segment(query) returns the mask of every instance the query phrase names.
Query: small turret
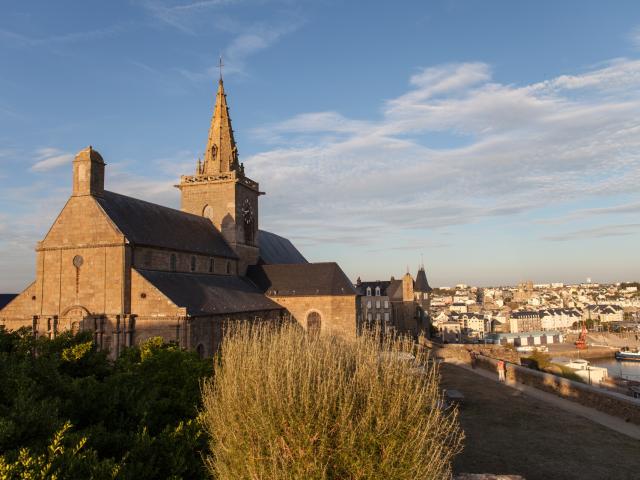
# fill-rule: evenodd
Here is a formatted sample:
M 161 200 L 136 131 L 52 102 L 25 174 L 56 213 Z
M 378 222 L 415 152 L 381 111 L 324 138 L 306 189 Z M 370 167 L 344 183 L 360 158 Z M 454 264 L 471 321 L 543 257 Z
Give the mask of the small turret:
M 78 152 L 73 162 L 73 196 L 82 196 L 87 195 L 100 196 L 104 193 L 105 164 L 101 155 L 90 146 Z

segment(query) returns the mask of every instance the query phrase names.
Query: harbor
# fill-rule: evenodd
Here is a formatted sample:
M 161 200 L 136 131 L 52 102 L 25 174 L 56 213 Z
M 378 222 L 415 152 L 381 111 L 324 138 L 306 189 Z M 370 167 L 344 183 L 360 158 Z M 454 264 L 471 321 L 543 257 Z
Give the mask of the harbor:
M 632 361 L 617 360 L 614 358 L 602 358 L 590 360 L 590 364 L 594 366 L 606 368 L 608 372 L 608 376 L 613 378 L 618 377 L 627 380 L 640 382 L 640 362 Z

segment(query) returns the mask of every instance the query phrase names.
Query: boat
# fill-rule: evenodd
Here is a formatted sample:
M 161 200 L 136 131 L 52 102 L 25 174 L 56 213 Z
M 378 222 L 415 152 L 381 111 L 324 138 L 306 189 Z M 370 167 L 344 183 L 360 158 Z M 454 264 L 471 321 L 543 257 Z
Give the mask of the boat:
M 624 347 L 615 353 L 615 358 L 620 361 L 636 361 L 640 362 L 640 349 L 636 348 L 635 350 L 632 350 L 627 347 Z

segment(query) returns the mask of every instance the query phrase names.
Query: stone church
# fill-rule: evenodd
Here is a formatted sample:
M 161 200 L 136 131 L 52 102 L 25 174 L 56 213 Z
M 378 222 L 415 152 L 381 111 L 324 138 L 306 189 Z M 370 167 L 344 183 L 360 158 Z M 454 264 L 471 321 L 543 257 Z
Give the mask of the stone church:
M 61 331 L 93 331 L 95 343 L 115 356 L 126 347 L 158 335 L 205 356 L 212 355 L 219 346 L 225 326 L 230 320 L 269 321 L 297 320 L 305 329 L 354 337 L 359 308 L 354 287 L 336 263 L 309 263 L 288 239 L 259 229 L 259 184 L 247 176 L 243 164 L 239 162 L 222 79 L 220 79 L 204 159 L 197 162 L 195 174 L 180 177 L 181 211 L 105 190 L 105 161 L 92 146 L 80 151 L 73 162 L 73 184 L 71 196 L 43 239 L 36 246 L 36 280 L 0 311 L 0 326 L 10 329 L 29 327 L 37 335 L 53 338 Z

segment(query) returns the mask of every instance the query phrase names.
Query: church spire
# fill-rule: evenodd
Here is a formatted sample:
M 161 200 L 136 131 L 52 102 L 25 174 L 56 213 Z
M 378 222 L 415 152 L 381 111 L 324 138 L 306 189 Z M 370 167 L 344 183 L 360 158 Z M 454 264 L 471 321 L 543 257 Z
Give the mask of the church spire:
M 218 87 L 214 112 L 212 117 L 202 170 L 203 174 L 210 175 L 237 170 L 238 168 L 238 158 L 237 149 L 233 135 L 222 77 L 219 78 Z

